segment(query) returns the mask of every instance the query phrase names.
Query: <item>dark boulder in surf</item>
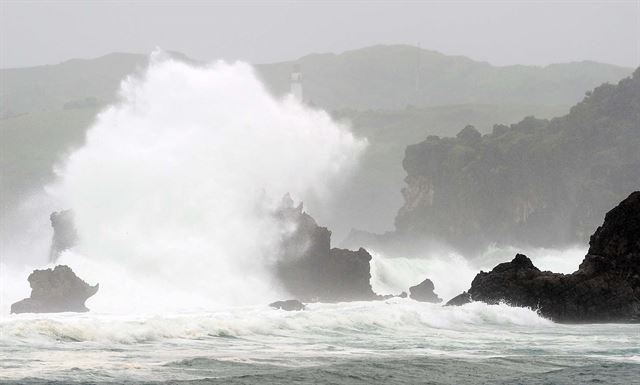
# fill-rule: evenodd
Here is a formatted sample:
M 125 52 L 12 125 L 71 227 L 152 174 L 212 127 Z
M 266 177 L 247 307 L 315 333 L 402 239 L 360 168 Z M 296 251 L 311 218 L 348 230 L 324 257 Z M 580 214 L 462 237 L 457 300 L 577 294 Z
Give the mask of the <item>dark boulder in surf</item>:
M 472 300 L 495 304 L 503 301 L 511 305 L 527 307 L 538 310 L 540 314 L 559 322 L 640 322 L 640 190 L 633 193 L 616 207 L 607 213 L 603 225 L 599 227 L 591 237 L 589 250 L 578 270 L 571 274 L 561 274 L 538 270 L 527 256 L 519 254 L 510 262 L 499 264 L 490 272 L 480 272 L 474 279 L 468 292 Z
M 298 311 L 305 310 L 305 305 L 301 302 L 300 301 L 295 299 L 290 299 L 292 300 L 287 300 L 272 302 L 274 303 L 269 304 L 270 307 L 287 311 Z
M 435 288 L 433 282 L 429 279 L 425 279 L 424 281 L 417 285 L 409 288 L 409 297 L 417 301 L 423 302 L 438 303 L 443 302 L 434 291 Z
M 278 278 L 288 292 L 297 298 L 305 302 L 335 302 L 380 299 L 372 290 L 370 283 L 370 266 L 371 256 L 363 247 L 356 251 L 330 247 L 331 232 L 325 227 L 320 227 L 310 215 L 303 211 L 302 203 L 295 208 L 290 197 L 286 195 L 283 200 L 282 204 L 275 214 L 284 229 L 281 244 L 281 253 L 275 267 Z
M 459 306 L 472 302 L 471 295 L 466 291 L 456 296 L 450 300 L 444 305 L 446 306 Z
M 67 312 L 86 312 L 90 310 L 85 306 L 85 301 L 92 296 L 98 291 L 99 285 L 91 286 L 81 279 L 66 265 L 58 265 L 54 269 L 36 270 L 28 276 L 28 280 L 32 289 L 31 296 L 15 303 L 11 305 L 11 313 L 44 313 Z

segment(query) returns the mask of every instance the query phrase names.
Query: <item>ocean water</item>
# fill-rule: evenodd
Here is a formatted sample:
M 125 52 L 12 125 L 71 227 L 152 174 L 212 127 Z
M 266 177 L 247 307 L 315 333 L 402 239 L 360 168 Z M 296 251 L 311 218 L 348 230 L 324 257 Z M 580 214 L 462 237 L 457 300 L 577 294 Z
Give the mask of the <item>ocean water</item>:
M 395 298 L 387 301 L 331 304 L 311 304 L 306 311 L 286 312 L 265 306 L 233 308 L 211 312 L 135 316 L 100 314 L 13 315 L 0 320 L 0 380 L 4 383 L 236 383 L 421 383 L 444 384 L 477 383 L 568 384 L 583 383 L 633 384 L 640 378 L 640 331 L 638 325 L 573 325 L 557 324 L 541 317 L 529 309 L 474 303 L 459 307 L 447 307 Z
M 119 305 L 129 300 L 119 291 L 110 289 L 108 282 L 98 294 L 86 302 L 92 311 L 88 313 L 36 314 L 9 315 L 7 306 L 0 314 L 0 382 L 11 384 L 47 384 L 174 383 L 195 384 L 314 383 L 325 384 L 416 383 L 439 384 L 635 384 L 640 376 L 640 325 L 610 324 L 567 325 L 555 323 L 540 316 L 532 309 L 474 303 L 459 307 L 448 307 L 398 298 L 382 301 L 329 304 L 309 304 L 306 311 L 290 312 L 268 308 L 267 304 L 166 311 L 173 306 L 159 307 L 158 301 L 174 301 L 173 297 L 149 298 L 150 305 L 135 301 L 137 308 Z M 493 248 L 474 262 L 450 252 L 425 253 L 425 258 L 392 258 L 373 251 L 371 284 L 377 293 L 398 293 L 428 277 L 434 281 L 437 293 L 445 300 L 468 288 L 478 269 L 511 258 L 514 250 Z M 564 272 L 573 271 L 584 255 L 585 249 L 575 248 L 562 251 L 539 249 L 525 251 L 540 268 Z M 19 299 L 9 296 L 4 303 Z

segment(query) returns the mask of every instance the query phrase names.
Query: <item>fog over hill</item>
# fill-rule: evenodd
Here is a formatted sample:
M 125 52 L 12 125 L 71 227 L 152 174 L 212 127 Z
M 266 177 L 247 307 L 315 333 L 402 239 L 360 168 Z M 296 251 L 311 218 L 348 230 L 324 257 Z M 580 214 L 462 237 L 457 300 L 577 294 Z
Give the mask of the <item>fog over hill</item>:
M 582 62 L 555 64 L 543 67 L 518 65 L 498 67 L 485 62 L 478 62 L 463 56 L 448 56 L 437 52 L 404 45 L 379 45 L 337 54 L 317 54 L 305 56 L 296 61 L 264 65 L 257 67 L 267 83 L 277 94 L 288 91 L 290 69 L 294 63 L 299 63 L 302 74 L 305 99 L 330 110 L 344 108 L 367 109 L 395 109 L 409 106 L 434 106 L 456 104 L 515 104 L 555 106 L 572 104 L 581 98 L 585 91 L 605 82 L 615 82 L 631 73 L 632 69 L 593 62 Z
M 482 132 L 488 132 L 494 123 L 512 123 L 528 115 L 549 118 L 563 113 L 568 106 L 580 100 L 585 91 L 605 82 L 615 82 L 631 73 L 631 69 L 593 62 L 581 62 L 551 65 L 546 67 L 526 66 L 498 67 L 459 56 L 447 56 L 436 52 L 403 45 L 369 47 L 337 54 L 311 54 L 294 61 L 256 65 L 255 69 L 269 90 L 278 96 L 289 93 L 292 68 L 297 64 L 300 68 L 305 102 L 329 110 L 336 118 L 352 122 L 354 133 L 369 140 L 369 146 L 363 156 L 360 168 L 334 200 L 334 210 L 316 214 L 322 220 L 332 224 L 338 240 L 353 227 L 376 231 L 390 229 L 396 211 L 402 201 L 399 193 L 404 173 L 400 164 L 405 147 L 431 134 L 452 135 L 468 124 L 473 124 Z M 114 53 L 94 59 L 74 59 L 55 65 L 0 70 L 2 85 L 0 92 L 0 134 L 3 147 L 0 162 L 2 169 L 1 192 L 3 197 L 2 216 L 27 195 L 41 190 L 52 178 L 52 168 L 69 149 L 82 143 L 85 130 L 102 107 L 117 100 L 116 92 L 121 80 L 128 76 L 142 73 L 148 63 L 148 55 L 123 53 Z M 172 57 L 193 63 L 197 62 L 178 53 L 169 53 Z M 378 209 L 375 223 L 370 217 Z
M 448 56 L 437 52 L 404 45 L 379 45 L 341 53 L 311 54 L 292 61 L 268 64 L 256 64 L 256 69 L 269 89 L 279 96 L 290 91 L 291 74 L 294 64 L 300 65 L 305 100 L 325 109 L 390 109 L 458 104 L 493 104 L 567 106 L 579 101 L 585 91 L 605 82 L 616 82 L 632 72 L 631 68 L 587 61 L 549 65 L 544 67 L 519 65 L 498 67 L 461 56 Z M 61 109 L 67 102 L 92 98 L 104 103 L 113 102 L 118 84 L 126 76 L 146 68 L 148 55 L 120 53 L 114 53 L 94 59 L 74 59 L 55 65 L 0 70 L 2 81 L 0 115 L 4 117 L 36 110 Z M 195 61 L 179 53 L 171 53 L 180 60 Z

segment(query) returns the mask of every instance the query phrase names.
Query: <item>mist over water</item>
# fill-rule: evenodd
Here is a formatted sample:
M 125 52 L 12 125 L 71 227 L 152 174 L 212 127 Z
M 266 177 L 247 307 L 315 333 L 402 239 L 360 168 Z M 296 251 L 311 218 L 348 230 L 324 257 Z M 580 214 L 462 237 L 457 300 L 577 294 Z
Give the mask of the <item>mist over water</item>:
M 269 268 L 277 256 L 278 242 L 284 230 L 270 215 L 287 192 L 297 201 L 322 201 L 341 178 L 346 177 L 366 143 L 355 138 L 346 127 L 333 122 L 326 112 L 308 108 L 290 96 L 282 100 L 275 99 L 265 90 L 248 64 L 218 62 L 202 67 L 196 67 L 155 54 L 148 69 L 141 77 L 128 77 L 121 85 L 120 102 L 101 112 L 88 132 L 85 145 L 73 153 L 58 170 L 60 181 L 55 190 L 67 207 L 73 209 L 80 242 L 74 250 L 63 254 L 58 262 L 71 265 L 84 280 L 101 283 L 100 293 L 88 302 L 89 307 L 98 311 L 154 311 L 207 308 L 215 306 L 263 304 L 284 294 L 273 279 Z
M 440 247 L 426 250 L 417 257 L 410 258 L 394 256 L 390 256 L 375 250 L 371 250 L 372 257 L 371 270 L 372 277 L 371 282 L 374 291 L 381 294 L 397 294 L 403 291 L 408 292 L 409 287 L 416 285 L 428 277 L 434 284 L 436 293 L 445 301 L 469 289 L 473 279 L 480 270 L 490 271 L 498 264 L 512 260 L 517 253 L 525 253 L 540 270 L 547 270 L 558 273 L 568 274 L 577 270 L 587 251 L 586 247 L 578 246 L 562 249 L 555 249 L 535 248 L 523 249 L 512 247 L 490 247 L 474 259 L 469 259 L 459 253 L 440 245 Z

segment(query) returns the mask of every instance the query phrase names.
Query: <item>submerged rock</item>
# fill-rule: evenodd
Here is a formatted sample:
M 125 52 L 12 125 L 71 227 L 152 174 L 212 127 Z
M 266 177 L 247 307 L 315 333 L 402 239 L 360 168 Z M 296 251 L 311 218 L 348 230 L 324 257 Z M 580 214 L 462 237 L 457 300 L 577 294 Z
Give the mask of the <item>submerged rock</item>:
M 423 302 L 438 303 L 443 302 L 434 291 L 435 288 L 433 282 L 428 278 L 424 280 L 424 281 L 417 285 L 409 288 L 409 297 L 417 301 Z
M 276 265 L 277 276 L 287 291 L 304 302 L 333 302 L 380 299 L 372 290 L 370 283 L 370 264 L 371 256 L 363 247 L 356 251 L 330 247 L 331 232 L 325 227 L 320 227 L 311 216 L 304 212 L 301 204 L 295 208 L 291 199 L 288 195 L 284 198 L 280 209 L 276 212 L 276 216 L 285 229 L 290 229 L 284 232 L 281 244 L 283 249 Z
M 91 286 L 78 277 L 67 265 L 58 265 L 54 269 L 36 270 L 28 276 L 28 280 L 32 289 L 31 296 L 15 303 L 11 305 L 11 313 L 43 313 L 66 312 L 85 312 L 89 310 L 85 305 L 85 301 L 92 296 L 98 291 L 99 285 Z
M 589 250 L 578 270 L 571 274 L 561 274 L 538 270 L 527 256 L 519 254 L 510 262 L 499 264 L 490 272 L 480 272 L 474 279 L 468 292 L 472 300 L 493 304 L 503 301 L 514 306 L 521 306 L 536 309 L 544 316 L 560 322 L 640 322 L 640 190 L 633 193 L 616 207 L 607 213 L 604 222 L 591 237 Z
M 270 304 L 268 305 L 271 307 L 287 311 L 298 311 L 305 310 L 306 306 L 301 302 L 300 301 L 295 299 L 290 299 L 292 300 L 277 301 Z

